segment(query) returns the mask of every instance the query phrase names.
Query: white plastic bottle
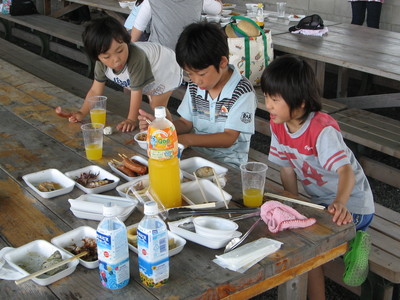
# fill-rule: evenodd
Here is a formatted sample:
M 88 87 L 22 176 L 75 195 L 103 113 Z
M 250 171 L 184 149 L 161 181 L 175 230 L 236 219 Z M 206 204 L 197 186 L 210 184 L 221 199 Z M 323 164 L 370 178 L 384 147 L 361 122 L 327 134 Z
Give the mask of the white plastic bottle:
M 144 204 L 144 217 L 139 224 L 137 231 L 138 255 L 138 259 L 140 278 L 143 284 L 150 287 L 158 287 L 166 283 L 169 276 L 169 260 L 168 237 L 167 227 L 163 220 L 158 215 L 158 207 L 155 201 L 149 201 Z
M 111 206 L 111 202 L 103 206 L 103 219 L 99 224 L 97 230 L 97 247 L 99 263 L 100 280 L 103 286 L 112 290 L 121 288 L 125 286 L 129 283 L 130 276 L 129 267 L 129 252 L 126 227 L 123 222 L 117 218 L 116 206 Z

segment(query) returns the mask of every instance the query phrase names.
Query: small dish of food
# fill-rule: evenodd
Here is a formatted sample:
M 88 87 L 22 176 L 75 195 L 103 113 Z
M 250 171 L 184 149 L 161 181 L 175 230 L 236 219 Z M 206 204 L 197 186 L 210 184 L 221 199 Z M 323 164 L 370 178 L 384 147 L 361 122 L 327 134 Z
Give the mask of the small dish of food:
M 170 257 L 175 255 L 181 252 L 186 244 L 186 240 L 178 235 L 170 231 L 168 231 L 168 239 L 169 255 Z M 130 250 L 136 253 L 138 253 L 137 246 L 137 230 L 139 223 L 127 226 L 127 228 L 128 246 Z
M 228 169 L 210 161 L 201 157 L 191 157 L 180 162 L 180 167 L 183 173 L 183 176 L 192 180 L 196 179 L 193 174 L 194 172 L 198 178 L 202 178 L 212 180 L 214 176 L 214 170 L 217 176 L 219 176 L 227 173 Z
M 120 180 L 118 177 L 105 170 L 102 168 L 95 165 L 91 165 L 83 168 L 72 171 L 66 172 L 65 175 L 75 181 L 78 188 L 79 188 L 86 193 L 91 194 L 98 194 L 115 188 L 118 184 Z
M 125 180 L 130 181 L 146 175 L 148 174 L 148 162 L 146 158 L 136 155 L 129 158 L 125 157 L 121 160 L 114 159 L 108 163 L 111 169 L 117 174 L 125 179 Z
M 51 243 L 67 251 L 73 255 L 76 255 L 83 251 L 88 251 L 89 254 L 80 258 L 79 259 L 80 263 L 87 268 L 92 269 L 97 268 L 99 264 L 97 254 L 96 231 L 94 228 L 87 226 L 81 226 L 51 239 Z
M 11 250 L 4 255 L 4 258 L 11 267 L 23 274 L 27 276 L 44 268 L 49 267 L 73 256 L 73 255 L 62 249 L 44 240 L 36 240 L 17 248 Z M 69 275 L 75 271 L 76 267 L 79 263 L 79 259 L 75 259 L 67 264 L 31 279 L 36 283 L 42 286 L 48 285 Z
M 57 169 L 47 169 L 45 170 L 25 175 L 22 177 L 26 184 L 39 195 L 44 198 L 51 198 L 65 194 L 66 194 L 72 191 L 75 185 L 75 181 L 69 178 Z
M 142 149 L 146 150 L 148 146 L 147 145 L 147 140 L 146 142 L 147 136 L 147 131 L 143 131 L 136 134 L 135 133 L 134 139 Z

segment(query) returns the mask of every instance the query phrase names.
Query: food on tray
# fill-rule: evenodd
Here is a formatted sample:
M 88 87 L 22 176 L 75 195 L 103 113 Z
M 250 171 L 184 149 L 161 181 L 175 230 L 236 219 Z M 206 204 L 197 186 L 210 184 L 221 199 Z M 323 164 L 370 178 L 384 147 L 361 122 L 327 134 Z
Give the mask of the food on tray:
M 147 137 L 147 133 L 141 133 L 137 135 L 137 139 L 141 141 L 146 141 Z
M 64 188 L 58 183 L 54 182 L 49 182 L 45 181 L 47 182 L 43 182 L 38 185 L 38 190 L 42 192 L 49 192 Z
M 291 16 L 294 18 L 300 18 L 300 16 L 296 15 Z
M 223 7 L 229 7 L 233 5 L 230 3 L 223 3 Z
M 128 228 L 127 231 L 128 243 L 129 243 L 136 248 L 137 248 L 137 227 L 130 227 L 132 228 Z M 168 242 L 169 250 L 171 250 L 177 247 L 177 245 L 174 238 L 169 238 Z
M 213 176 L 214 172 L 213 173 L 213 168 L 209 166 L 205 166 L 198 168 L 195 172 L 196 176 L 202 178 Z
M 64 118 L 68 118 L 72 116 L 72 113 L 68 113 L 63 111 L 61 106 L 59 106 L 55 108 L 55 111 L 57 115 Z
M 41 267 L 41 269 L 47 268 L 52 266 L 62 261 L 62 256 L 60 252 L 61 251 L 56 250 L 53 254 L 44 261 Z M 68 268 L 68 265 L 66 264 L 54 269 L 49 271 L 44 274 L 51 276 L 59 272 Z
M 97 179 L 99 174 L 100 173 L 95 174 L 90 171 L 88 173 L 84 172 L 85 173 L 80 174 L 80 176 L 75 178 L 75 181 L 83 186 L 87 188 L 94 188 L 115 182 L 114 181 L 106 178 L 104 179 Z
M 147 174 L 148 174 L 148 170 L 147 166 L 140 162 L 134 159 L 130 158 L 123 154 L 119 154 L 119 155 L 122 159 L 122 161 L 117 161 L 119 160 L 114 159 L 110 161 L 115 167 L 126 175 L 130 177 L 134 177 L 141 176 Z
M 88 254 L 82 257 L 81 258 L 86 261 L 95 261 L 98 259 L 97 250 L 97 244 L 95 239 L 87 237 L 86 237 L 82 239 L 82 240 L 84 244 L 82 246 L 78 246 L 75 244 L 65 247 L 65 249 L 75 255 L 76 255 L 84 251 L 88 251 Z

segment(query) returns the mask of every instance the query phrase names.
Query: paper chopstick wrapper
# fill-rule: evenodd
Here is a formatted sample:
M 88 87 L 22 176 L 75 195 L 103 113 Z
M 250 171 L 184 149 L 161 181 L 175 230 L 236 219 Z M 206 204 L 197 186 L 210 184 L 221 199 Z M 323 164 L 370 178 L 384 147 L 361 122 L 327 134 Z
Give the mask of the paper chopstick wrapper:
M 261 238 L 257 240 L 249 243 L 248 243 L 222 255 L 216 255 L 216 257 L 213 261 L 217 264 L 224 268 L 225 268 L 242 273 L 267 256 L 275 252 L 280 248 L 283 243 L 276 240 L 265 238 Z

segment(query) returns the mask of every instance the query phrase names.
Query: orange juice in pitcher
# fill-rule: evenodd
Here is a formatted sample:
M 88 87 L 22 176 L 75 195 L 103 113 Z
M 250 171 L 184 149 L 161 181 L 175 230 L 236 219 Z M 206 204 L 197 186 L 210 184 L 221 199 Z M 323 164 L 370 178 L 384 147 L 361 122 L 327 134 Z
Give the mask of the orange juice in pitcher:
M 178 149 L 178 143 L 176 131 L 173 123 L 166 119 L 166 114 L 165 107 L 160 106 L 155 108 L 155 115 L 156 119 L 149 125 L 147 138 L 148 148 L 148 154 L 149 158 L 148 163 L 149 171 L 150 191 L 155 200 L 160 202 L 166 208 L 178 207 L 182 205 L 180 181 L 180 176 L 179 161 L 177 157 Z

